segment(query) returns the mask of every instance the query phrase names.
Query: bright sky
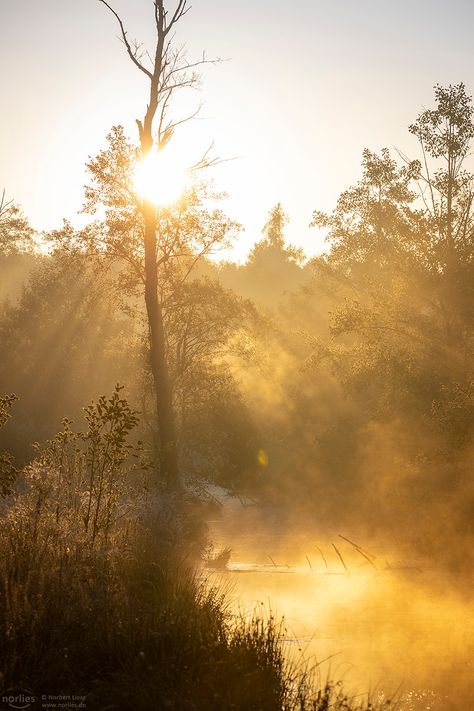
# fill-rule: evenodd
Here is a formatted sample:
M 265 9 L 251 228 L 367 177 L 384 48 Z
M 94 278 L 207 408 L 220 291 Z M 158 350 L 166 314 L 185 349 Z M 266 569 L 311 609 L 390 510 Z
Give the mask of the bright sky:
M 314 209 L 331 209 L 340 192 L 359 178 L 362 148 L 397 147 L 415 157 L 416 145 L 406 129 L 422 107 L 432 104 L 433 84 L 466 82 L 468 91 L 474 92 L 474 52 L 472 48 L 474 2 L 467 0 L 367 0 L 194 0 L 192 9 L 177 28 L 177 42 L 187 44 L 190 61 L 203 53 L 231 60 L 205 69 L 201 91 L 183 102 L 204 102 L 203 119 L 190 125 L 175 139 L 197 157 L 214 138 L 216 155 L 239 158 L 213 169 L 218 187 L 229 192 L 226 210 L 246 227 L 234 254 L 240 258 L 258 238 L 271 206 L 280 200 L 291 218 L 288 239 L 312 254 L 321 249 L 321 238 L 307 227 Z M 73 219 L 81 204 L 85 161 L 102 147 L 111 125 L 123 124 L 130 135 L 136 138 L 135 118 L 143 115 L 146 104 L 146 78 L 131 65 L 119 40 L 115 20 L 97 0 L 0 0 L 1 111 L 0 116 L 0 187 L 22 205 L 32 224 L 40 230 L 59 226 L 63 217 Z M 109 0 L 123 16 L 131 38 L 151 39 L 153 0 Z

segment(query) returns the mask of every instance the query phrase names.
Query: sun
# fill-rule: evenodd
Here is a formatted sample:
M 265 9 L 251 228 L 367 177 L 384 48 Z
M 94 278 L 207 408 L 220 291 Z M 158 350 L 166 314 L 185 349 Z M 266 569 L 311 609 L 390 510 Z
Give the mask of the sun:
M 177 202 L 183 193 L 186 187 L 188 172 L 177 156 L 166 150 L 158 151 L 153 151 L 137 163 L 134 172 L 133 180 L 135 191 L 143 198 L 158 206 L 163 207 Z

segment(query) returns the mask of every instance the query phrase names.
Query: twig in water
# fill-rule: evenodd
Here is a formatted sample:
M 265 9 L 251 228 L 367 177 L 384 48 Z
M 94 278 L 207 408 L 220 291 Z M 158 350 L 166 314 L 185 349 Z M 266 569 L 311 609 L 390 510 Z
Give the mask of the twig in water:
M 341 534 L 338 534 L 340 538 L 341 538 L 351 544 L 356 550 L 360 554 L 376 569 L 374 570 L 378 570 L 378 569 L 374 561 L 375 557 L 364 551 L 361 547 L 354 543 L 352 541 Z
M 340 538 L 341 538 L 352 545 L 355 548 L 360 551 L 364 551 L 367 556 L 368 557 L 373 560 L 376 560 L 376 556 L 375 556 L 364 549 L 360 546 L 341 534 L 338 534 Z
M 316 547 L 320 554 L 324 562 L 326 569 L 327 571 L 328 569 L 328 564 L 326 559 L 321 549 L 317 546 Z
M 312 570 L 312 566 L 310 560 L 308 556 L 304 556 L 306 557 L 306 561 L 307 560 L 311 570 Z
M 338 556 L 341 561 L 344 568 L 345 568 L 346 572 L 348 572 L 348 569 L 340 552 L 334 543 L 332 545 L 334 548 Z
M 249 505 L 247 502 L 247 500 L 251 501 L 254 505 L 259 505 L 259 502 L 247 495 L 244 497 L 239 494 L 236 489 L 232 487 L 230 490 L 231 494 L 235 496 L 239 501 L 243 507 L 248 507 Z
M 270 560 L 275 568 L 278 566 L 276 564 L 272 557 L 268 554 L 266 554 L 267 556 Z

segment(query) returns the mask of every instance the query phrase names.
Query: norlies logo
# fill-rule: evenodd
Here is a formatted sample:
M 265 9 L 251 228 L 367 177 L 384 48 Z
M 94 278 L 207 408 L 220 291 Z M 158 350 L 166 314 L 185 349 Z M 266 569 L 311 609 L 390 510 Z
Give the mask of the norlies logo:
M 37 702 L 37 698 L 29 689 L 9 689 L 1 693 L 0 701 L 2 705 L 1 708 L 22 709 L 27 709 Z

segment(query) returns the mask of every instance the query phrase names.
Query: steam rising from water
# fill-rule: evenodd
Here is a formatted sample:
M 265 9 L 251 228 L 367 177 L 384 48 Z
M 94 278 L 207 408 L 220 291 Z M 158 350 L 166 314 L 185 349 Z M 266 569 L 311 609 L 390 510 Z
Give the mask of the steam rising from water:
M 311 664 L 318 664 L 318 673 L 323 680 L 329 675 L 334 681 L 342 680 L 346 689 L 355 693 L 370 691 L 400 698 L 402 711 L 415 711 L 431 709 L 465 711 L 471 708 L 469 686 L 473 668 L 472 660 L 474 651 L 472 609 L 465 597 L 452 586 L 445 585 L 439 574 L 422 561 L 399 560 L 396 551 L 358 541 L 369 561 L 351 544 L 338 536 L 330 537 L 301 522 L 296 527 L 287 526 L 284 535 L 279 534 L 276 511 L 266 520 L 260 507 L 243 507 L 237 502 L 227 502 L 221 512 L 209 523 L 216 547 L 231 546 L 233 550 L 227 572 L 215 573 L 231 587 L 235 607 L 250 616 L 257 608 L 283 618 L 284 645 L 292 659 L 300 651 Z

